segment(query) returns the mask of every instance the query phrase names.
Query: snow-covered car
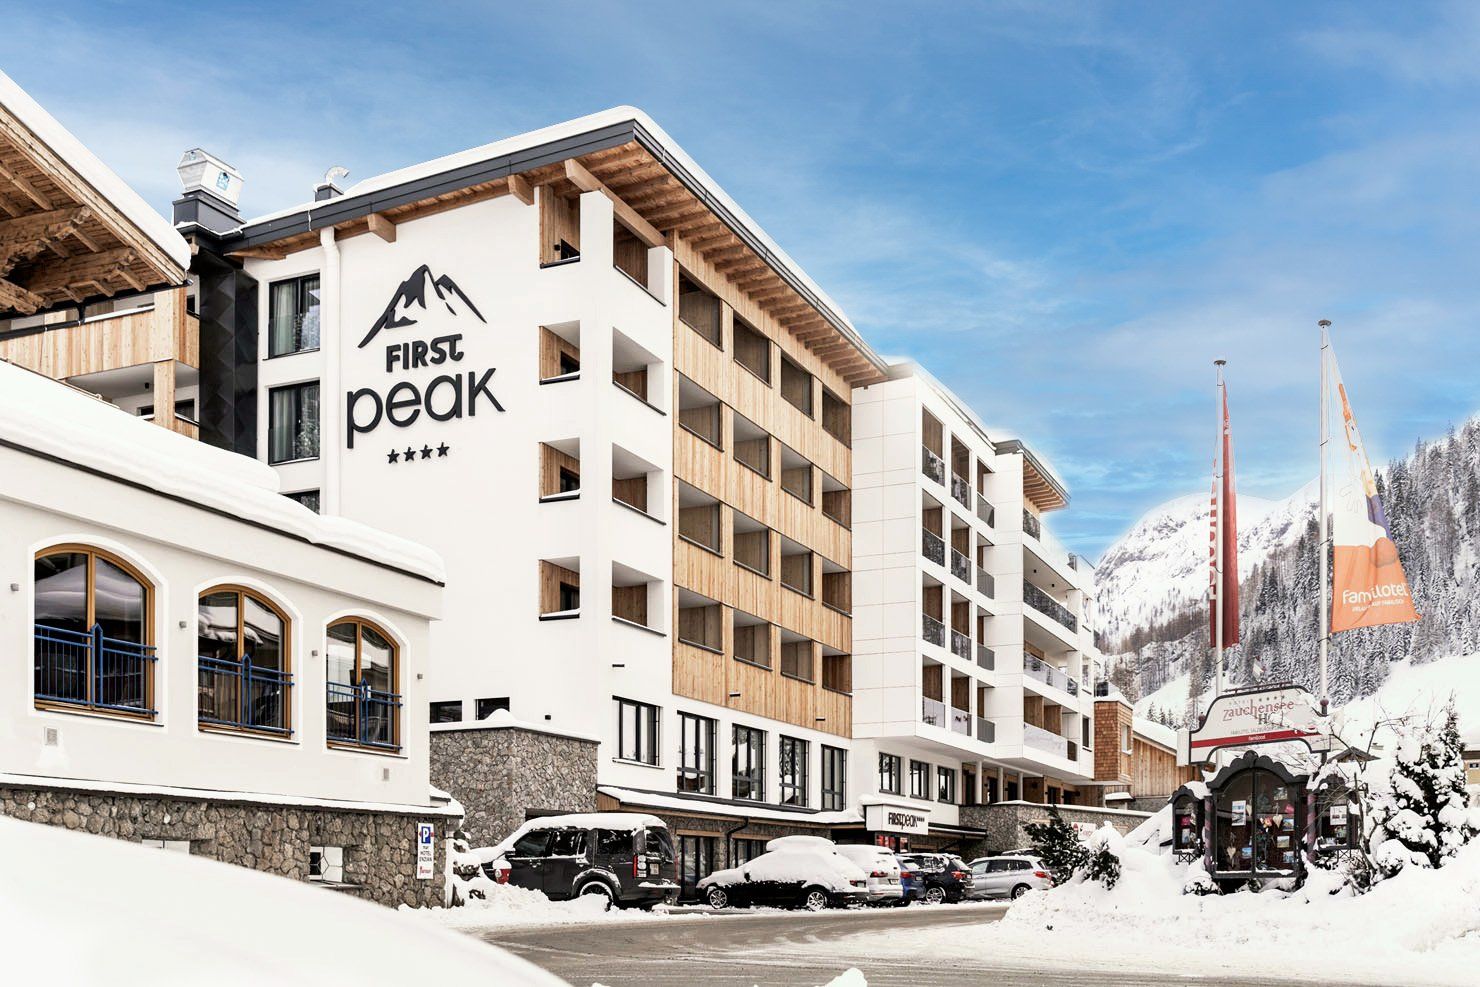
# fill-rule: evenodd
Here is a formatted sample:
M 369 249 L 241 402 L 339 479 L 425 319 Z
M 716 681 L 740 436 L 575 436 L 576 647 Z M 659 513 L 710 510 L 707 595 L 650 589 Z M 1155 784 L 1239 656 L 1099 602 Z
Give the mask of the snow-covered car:
M 1025 855 L 1002 855 L 977 859 L 971 865 L 971 897 L 980 899 L 991 898 L 1005 898 L 1016 899 L 1031 890 L 1047 890 L 1053 887 L 1052 879 L 1042 861 L 1036 857 Z
M 676 901 L 679 892 L 673 843 L 666 826 L 658 817 L 636 813 L 601 812 L 540 817 L 529 821 L 496 846 L 479 851 L 486 876 L 495 881 L 539 891 L 555 901 L 593 895 L 604 898 L 608 906 L 647 908 Z
M 825 838 L 812 836 L 787 836 L 767 842 L 767 850 L 796 849 L 810 848 L 833 851 L 858 866 L 866 874 L 868 895 L 867 902 L 872 905 L 905 904 L 899 860 L 890 850 L 870 844 L 837 844 Z
M 697 886 L 698 893 L 715 909 L 761 905 L 806 909 L 812 911 L 866 902 L 868 898 L 868 877 L 862 869 L 830 848 L 815 846 L 793 846 L 763 853 L 739 867 L 716 871 L 700 881 Z

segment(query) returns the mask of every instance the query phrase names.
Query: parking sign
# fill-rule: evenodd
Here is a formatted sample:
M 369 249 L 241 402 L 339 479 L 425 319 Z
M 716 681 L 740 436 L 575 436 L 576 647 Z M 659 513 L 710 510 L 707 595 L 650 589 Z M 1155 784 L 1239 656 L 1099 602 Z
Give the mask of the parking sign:
M 434 873 L 435 855 L 435 829 L 432 823 L 421 822 L 417 824 L 417 847 L 416 878 L 430 881 Z

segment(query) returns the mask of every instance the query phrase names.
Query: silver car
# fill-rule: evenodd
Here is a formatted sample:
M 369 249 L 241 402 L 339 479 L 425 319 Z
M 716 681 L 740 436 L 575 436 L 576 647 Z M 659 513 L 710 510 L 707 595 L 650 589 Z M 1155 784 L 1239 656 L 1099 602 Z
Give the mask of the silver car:
M 1053 882 L 1047 870 L 1038 858 L 1025 855 L 1005 855 L 978 859 L 970 864 L 972 889 L 970 897 L 977 899 L 992 898 L 1002 898 L 1017 899 L 1030 890 L 1046 890 L 1053 887 Z

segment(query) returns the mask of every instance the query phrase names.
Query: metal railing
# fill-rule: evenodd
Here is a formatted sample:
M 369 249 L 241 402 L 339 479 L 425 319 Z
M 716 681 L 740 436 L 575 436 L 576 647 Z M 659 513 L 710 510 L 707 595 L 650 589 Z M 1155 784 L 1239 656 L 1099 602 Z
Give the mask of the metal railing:
M 945 542 L 941 537 L 928 529 L 922 528 L 922 554 L 929 560 L 943 566 L 945 562 Z
M 972 491 L 969 482 L 958 474 L 952 473 L 951 478 L 951 491 L 953 498 L 967 508 L 972 507 Z
M 946 707 L 943 702 L 926 697 L 922 697 L 922 722 L 945 729 L 947 725 L 946 714 Z
M 1026 675 L 1044 683 L 1067 692 L 1071 681 L 1064 672 L 1031 655 L 1024 655 L 1024 671 Z
M 995 507 L 980 494 L 978 493 L 976 500 L 975 510 L 977 517 L 989 526 L 995 527 Z
M 391 750 L 400 750 L 400 745 L 396 741 L 396 723 L 401 705 L 400 694 L 370 689 L 365 683 L 358 686 L 331 682 L 326 684 L 327 732 L 329 740 Z
M 976 662 L 980 667 L 990 670 L 995 670 L 995 654 L 994 650 L 979 643 L 976 647 Z
M 943 622 L 926 613 L 922 613 L 922 635 L 925 641 L 941 647 L 945 647 L 945 626 Z
M 952 653 L 963 660 L 970 661 L 972 657 L 970 636 L 953 628 L 951 628 L 951 649 Z
M 975 718 L 976 736 L 977 740 L 987 743 L 995 743 L 995 724 L 990 720 L 979 716 Z
M 995 597 L 995 581 L 993 576 L 980 568 L 976 568 L 976 588 L 983 594 L 989 597 Z
M 1023 587 L 1023 601 L 1034 609 L 1056 621 L 1071 631 L 1077 633 L 1078 623 L 1074 615 L 1065 607 L 1037 586 L 1025 580 Z
M 198 721 L 203 723 L 285 735 L 292 732 L 287 720 L 288 699 L 292 685 L 291 673 L 276 668 L 253 665 L 249 656 L 240 661 L 199 656 L 198 685 Z
M 965 735 L 970 736 L 972 732 L 972 714 L 967 710 L 963 710 L 952 707 L 950 711 L 951 731 Z
M 952 547 L 951 554 L 951 570 L 953 575 L 964 582 L 970 584 L 972 565 L 969 557 Z
M 922 473 L 937 483 L 944 485 L 945 481 L 945 465 L 943 459 L 928 447 L 922 445 Z
M 1023 511 L 1023 531 L 1036 539 L 1041 539 L 1042 531 L 1040 519 L 1025 508 Z
M 91 708 L 152 715 L 156 712 L 150 705 L 151 681 L 156 656 L 154 646 L 119 640 L 105 636 L 97 623 L 86 633 L 35 623 L 34 628 L 34 698 L 42 701 L 78 705 Z
M 1068 757 L 1069 742 L 1066 738 L 1028 723 L 1024 723 L 1023 730 L 1025 744 L 1036 749 L 1048 752 L 1064 758 Z

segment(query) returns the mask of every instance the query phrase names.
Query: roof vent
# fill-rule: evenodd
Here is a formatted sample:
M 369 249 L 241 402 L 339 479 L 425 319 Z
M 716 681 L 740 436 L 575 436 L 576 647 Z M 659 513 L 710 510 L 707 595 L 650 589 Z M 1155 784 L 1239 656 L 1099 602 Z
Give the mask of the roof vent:
M 243 178 L 237 170 L 214 155 L 199 147 L 185 151 L 177 168 L 184 193 L 203 192 L 225 203 L 234 213 L 237 209 Z
M 337 185 L 337 181 L 349 175 L 349 170 L 341 166 L 336 166 L 331 168 L 325 173 L 323 181 L 314 188 L 314 201 L 322 201 L 341 196 L 344 191 Z

